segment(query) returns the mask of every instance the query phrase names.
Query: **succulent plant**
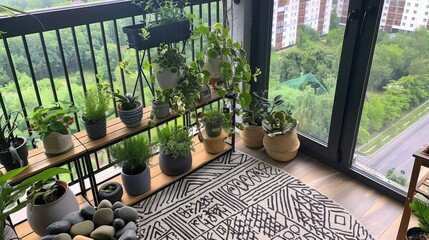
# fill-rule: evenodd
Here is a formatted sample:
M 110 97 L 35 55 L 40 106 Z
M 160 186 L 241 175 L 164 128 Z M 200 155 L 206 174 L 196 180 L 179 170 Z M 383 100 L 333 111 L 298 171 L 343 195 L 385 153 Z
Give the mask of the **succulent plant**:
M 273 111 L 270 115 L 266 116 L 268 117 L 262 121 L 262 126 L 265 132 L 267 132 L 268 136 L 273 137 L 278 135 L 282 135 L 289 134 L 297 125 L 297 120 L 292 117 L 290 112 L 282 111 Z

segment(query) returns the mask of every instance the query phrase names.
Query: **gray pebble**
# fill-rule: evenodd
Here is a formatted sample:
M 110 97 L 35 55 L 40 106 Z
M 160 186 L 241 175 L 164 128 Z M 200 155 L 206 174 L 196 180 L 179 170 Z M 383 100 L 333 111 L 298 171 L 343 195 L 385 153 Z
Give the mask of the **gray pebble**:
M 98 205 L 98 209 L 105 208 L 112 208 L 112 203 L 108 200 L 105 199 L 101 201 Z
M 124 234 L 123 233 L 119 239 L 120 240 L 137 240 L 137 235 L 135 231 L 131 230 L 127 230 Z
M 85 220 L 83 216 L 81 215 L 79 211 L 74 211 L 76 212 L 72 212 L 66 215 L 63 219 L 64 220 L 68 221 L 72 225 L 76 224 Z
M 125 225 L 125 221 L 123 219 L 117 218 L 113 220 L 113 224 L 112 224 L 115 229 L 120 229 L 124 227 Z
M 47 230 L 49 234 L 56 234 L 69 232 L 71 225 L 69 221 L 61 220 L 62 221 L 57 221 L 51 224 L 47 227 Z
M 126 231 L 130 230 L 137 231 L 137 227 L 135 223 L 133 222 L 129 222 L 125 227 L 117 231 L 115 235 L 115 239 L 116 237 L 117 239 L 123 235 Z
M 133 208 L 128 206 L 125 206 L 119 209 L 119 217 L 125 221 L 126 222 L 127 222 L 131 221 L 136 222 L 138 218 L 138 214 L 137 210 Z

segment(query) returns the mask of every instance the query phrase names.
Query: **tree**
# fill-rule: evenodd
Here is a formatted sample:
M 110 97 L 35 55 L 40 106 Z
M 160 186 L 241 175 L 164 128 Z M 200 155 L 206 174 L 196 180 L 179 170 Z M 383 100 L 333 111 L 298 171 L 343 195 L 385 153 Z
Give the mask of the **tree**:
M 320 41 L 320 35 L 317 31 L 310 27 L 304 24 L 302 24 L 298 26 L 297 37 L 297 42 L 296 44 L 298 48 L 303 48 L 314 43 L 319 43 Z
M 336 12 L 336 9 L 332 9 L 330 19 L 330 30 L 331 30 L 335 29 L 339 27 L 339 19 Z

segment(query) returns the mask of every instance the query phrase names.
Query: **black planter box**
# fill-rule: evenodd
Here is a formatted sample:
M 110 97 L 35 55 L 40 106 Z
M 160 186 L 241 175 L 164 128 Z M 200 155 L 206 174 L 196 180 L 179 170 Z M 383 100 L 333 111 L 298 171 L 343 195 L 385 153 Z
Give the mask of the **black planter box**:
M 127 35 L 129 47 L 138 50 L 142 50 L 149 49 L 154 47 L 158 47 L 160 43 L 173 43 L 188 39 L 190 38 L 191 31 L 190 30 L 190 24 L 189 20 L 188 20 L 178 22 L 164 25 L 162 25 L 146 29 L 150 32 L 148 40 L 143 39 L 141 35 L 140 37 L 141 30 L 144 26 L 144 24 L 135 25 L 127 26 L 123 27 L 123 30 Z

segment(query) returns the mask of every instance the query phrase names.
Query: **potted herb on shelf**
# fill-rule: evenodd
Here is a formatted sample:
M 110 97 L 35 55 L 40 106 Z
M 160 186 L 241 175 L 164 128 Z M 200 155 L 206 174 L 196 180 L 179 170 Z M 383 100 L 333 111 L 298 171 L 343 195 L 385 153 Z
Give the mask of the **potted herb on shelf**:
M 109 109 L 110 97 L 110 85 L 107 83 L 100 83 L 99 85 L 90 87 L 87 92 L 85 97 L 84 108 L 84 112 L 82 115 L 82 120 L 86 129 L 87 134 L 90 139 L 96 139 L 104 137 L 106 134 L 106 113 Z
M 70 130 L 70 126 L 73 122 L 73 114 L 77 112 L 77 108 L 73 104 L 67 103 L 57 103 L 50 107 L 39 106 L 35 108 L 28 118 L 30 122 L 32 131 L 37 132 L 42 140 L 45 150 L 45 155 L 52 156 L 59 155 L 67 152 L 73 149 L 74 145 L 72 141 Z
M 130 195 L 137 196 L 146 192 L 150 189 L 151 183 L 149 161 L 154 154 L 152 150 L 153 144 L 149 141 L 145 135 L 142 134 L 126 139 L 121 142 L 114 145 L 109 148 L 112 156 L 122 168 L 121 177 L 125 190 Z
M 215 154 L 220 152 L 224 150 L 224 140 L 228 135 L 230 124 L 230 119 L 231 117 L 229 113 L 224 113 L 223 110 L 215 110 L 211 109 L 197 114 L 197 126 L 199 139 L 203 144 L 205 149 L 207 153 Z M 201 126 L 200 121 L 205 128 L 206 129 L 202 131 L 200 130 Z
M 419 223 L 419 227 L 415 227 L 408 229 L 407 234 L 406 236 L 407 240 L 413 240 L 428 239 L 429 235 L 429 208 L 427 204 L 423 201 L 419 199 L 415 198 L 412 201 L 409 206 L 413 213 L 417 218 Z
M 166 89 L 157 89 L 155 92 L 155 96 L 152 102 L 152 108 L 151 119 L 159 119 L 167 117 L 169 115 L 170 103 L 170 97 L 172 90 Z
M 146 1 L 140 0 L 132 0 L 132 3 L 141 8 L 145 12 L 150 12 L 155 14 L 155 20 L 147 19 L 144 23 L 135 25 L 127 26 L 122 29 L 127 34 L 129 47 L 138 50 L 148 49 L 159 46 L 160 43 L 173 43 L 188 39 L 191 35 L 190 24 L 190 18 L 194 15 L 189 15 L 189 19 L 184 10 L 185 3 L 184 2 L 169 0 L 150 0 Z
M 10 223 L 7 223 L 6 219 L 7 219 L 9 215 L 18 211 L 27 206 L 27 204 L 32 200 L 26 199 L 17 204 L 17 200 L 21 198 L 26 192 L 29 187 L 36 183 L 50 178 L 56 175 L 64 173 L 70 173 L 70 171 L 66 169 L 62 168 L 50 168 L 39 173 L 15 185 L 11 186 L 8 182 L 27 168 L 28 167 L 23 167 L 16 169 L 12 170 L 4 174 L 0 171 L 0 187 L 1 191 L 0 198 L 0 236 L 2 236 L 6 239 L 17 239 L 17 236 L 5 236 L 5 230 L 10 233 Z
M 157 81 L 159 85 L 162 89 L 169 89 L 174 88 L 178 85 L 179 81 L 182 77 L 182 73 L 186 62 L 186 58 L 184 54 L 183 54 L 176 48 L 175 48 L 170 44 L 164 45 L 163 43 L 158 49 L 159 54 L 157 58 L 154 59 L 155 67 L 155 74 Z
M 192 164 L 192 156 L 191 152 L 193 149 L 193 144 L 192 137 L 189 133 L 189 129 L 185 127 L 179 127 L 165 126 L 163 129 L 157 128 L 157 134 L 159 142 L 160 147 L 159 160 L 159 165 L 162 172 L 167 175 L 171 176 L 175 176 L 180 175 L 186 172 L 191 168 Z
M 265 148 L 268 155 L 272 158 L 279 161 L 288 161 L 293 159 L 296 155 L 300 144 L 295 128 L 297 125 L 297 120 L 292 117 L 290 111 L 284 111 L 272 111 L 270 115 L 266 116 L 268 117 L 262 121 L 262 126 L 265 132 L 263 140 L 263 144 Z
M 14 131 L 18 128 L 17 120 L 19 116 L 23 116 L 21 111 L 13 111 L 7 115 L 9 116 L 4 115 L 0 116 L 0 164 L 4 166 L 7 171 L 18 168 L 28 165 L 28 158 L 27 138 L 14 135 Z
M 284 100 L 282 100 L 280 95 L 273 97 L 275 98 L 271 101 L 267 99 L 268 91 L 265 90 L 262 94 L 260 94 L 253 92 L 254 97 L 252 99 L 252 103 L 248 107 L 244 107 L 238 111 L 242 118 L 242 123 L 238 123 L 237 126 L 241 131 L 240 134 L 242 140 L 245 145 L 250 148 L 258 148 L 263 147 L 263 138 L 265 134 L 264 130 L 262 128 L 262 122 L 266 117 L 272 113 L 276 107 L 278 107 L 284 103 Z
M 222 111 L 218 110 L 209 110 L 205 112 L 204 113 L 202 119 L 203 125 L 204 123 L 206 134 L 210 137 L 216 137 L 220 135 L 222 131 L 225 122 L 225 116 Z

